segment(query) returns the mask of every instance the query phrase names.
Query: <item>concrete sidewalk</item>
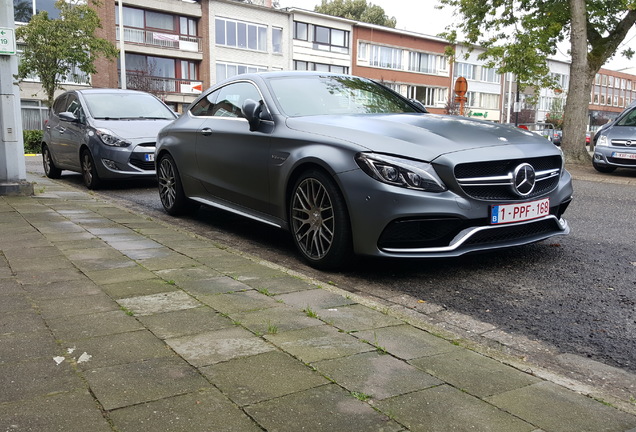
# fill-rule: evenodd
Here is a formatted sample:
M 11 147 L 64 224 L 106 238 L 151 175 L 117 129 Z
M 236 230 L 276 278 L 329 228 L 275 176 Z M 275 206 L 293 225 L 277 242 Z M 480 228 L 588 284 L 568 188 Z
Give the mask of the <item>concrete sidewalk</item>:
M 0 431 L 332 431 L 574 431 L 636 431 L 636 416 L 570 390 L 423 330 L 416 321 L 332 287 L 253 259 L 190 233 L 136 214 L 55 181 L 34 176 L 36 197 L 0 197 Z

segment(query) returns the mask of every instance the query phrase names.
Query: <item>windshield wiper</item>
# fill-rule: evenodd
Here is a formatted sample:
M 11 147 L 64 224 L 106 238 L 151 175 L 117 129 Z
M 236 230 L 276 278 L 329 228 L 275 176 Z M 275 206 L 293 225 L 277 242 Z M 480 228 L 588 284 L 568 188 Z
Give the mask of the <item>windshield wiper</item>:
M 107 116 L 103 117 L 94 117 L 94 119 L 99 120 L 121 120 L 121 118 L 117 117 L 112 117 Z

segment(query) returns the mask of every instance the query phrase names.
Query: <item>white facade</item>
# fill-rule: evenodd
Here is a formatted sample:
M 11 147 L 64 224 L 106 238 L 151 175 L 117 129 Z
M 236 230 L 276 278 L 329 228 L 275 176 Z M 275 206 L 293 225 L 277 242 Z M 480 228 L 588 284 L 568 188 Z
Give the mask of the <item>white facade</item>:
M 465 77 L 468 84 L 466 110 L 471 117 L 497 122 L 501 121 L 502 91 L 503 76 L 494 69 L 486 66 L 487 62 L 477 57 L 484 51 L 476 47 L 470 53 L 468 47 L 461 45 L 456 45 L 456 52 L 455 61 L 453 65 L 453 74 L 454 80 L 461 76 Z
M 282 70 L 289 69 L 291 65 L 291 38 L 289 26 L 289 16 L 287 12 L 275 9 L 232 1 L 216 0 L 210 0 L 210 54 L 209 59 L 210 63 L 211 85 L 228 77 L 243 73 Z
M 550 73 L 559 85 L 559 89 L 555 90 L 549 89 L 540 89 L 539 98 L 536 105 L 536 122 L 549 122 L 549 112 L 562 112 L 564 108 L 569 84 L 570 64 L 569 62 L 553 60 L 548 60 L 548 65 Z
M 352 65 L 353 27 L 354 21 L 295 8 L 287 9 L 291 13 L 289 27 L 291 32 L 293 55 L 293 63 L 291 69 L 300 70 L 316 70 L 328 72 L 350 73 Z

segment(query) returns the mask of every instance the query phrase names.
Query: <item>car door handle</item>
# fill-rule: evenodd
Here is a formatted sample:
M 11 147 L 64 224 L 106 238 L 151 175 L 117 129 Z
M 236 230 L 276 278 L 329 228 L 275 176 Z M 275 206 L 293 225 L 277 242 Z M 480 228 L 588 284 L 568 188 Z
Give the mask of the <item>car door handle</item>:
M 210 136 L 212 133 L 212 129 L 210 128 L 204 128 L 201 130 L 201 134 L 205 136 Z

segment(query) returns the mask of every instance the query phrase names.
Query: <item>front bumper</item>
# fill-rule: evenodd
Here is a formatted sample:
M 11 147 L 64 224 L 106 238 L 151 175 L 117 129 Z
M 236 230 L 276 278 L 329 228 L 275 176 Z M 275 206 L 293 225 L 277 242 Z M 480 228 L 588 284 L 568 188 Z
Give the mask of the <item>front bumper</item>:
M 621 147 L 595 146 L 593 159 L 595 164 L 603 166 L 619 167 L 624 168 L 636 168 L 636 148 L 630 147 Z M 628 154 L 633 154 L 635 159 L 631 159 L 616 157 L 617 153 Z
M 154 143 L 152 145 L 148 144 L 141 144 L 123 148 L 115 147 L 107 147 L 101 144 L 93 153 L 99 176 L 105 179 L 116 179 L 146 177 L 150 178 L 156 175 L 154 158 L 155 148 Z

